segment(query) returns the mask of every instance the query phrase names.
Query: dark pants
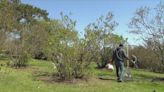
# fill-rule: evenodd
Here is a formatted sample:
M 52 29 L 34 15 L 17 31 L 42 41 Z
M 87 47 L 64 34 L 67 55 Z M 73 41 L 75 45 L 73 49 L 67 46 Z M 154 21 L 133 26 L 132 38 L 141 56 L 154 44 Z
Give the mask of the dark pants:
M 124 62 L 122 61 L 117 61 L 116 64 L 116 70 L 117 80 L 123 80 L 124 78 Z

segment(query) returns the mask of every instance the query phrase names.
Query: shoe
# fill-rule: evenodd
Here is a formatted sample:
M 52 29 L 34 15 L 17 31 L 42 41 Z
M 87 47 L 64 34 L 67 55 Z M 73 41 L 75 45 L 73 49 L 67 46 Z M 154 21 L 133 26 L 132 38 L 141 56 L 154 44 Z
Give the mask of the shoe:
M 117 81 L 121 79 L 119 78 L 118 76 Z
M 117 82 L 123 82 L 123 80 L 117 80 Z

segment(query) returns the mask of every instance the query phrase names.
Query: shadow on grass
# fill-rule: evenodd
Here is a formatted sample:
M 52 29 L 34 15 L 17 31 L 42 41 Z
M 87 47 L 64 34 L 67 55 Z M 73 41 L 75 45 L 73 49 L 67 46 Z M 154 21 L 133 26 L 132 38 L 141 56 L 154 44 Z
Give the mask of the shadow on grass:
M 75 84 L 81 82 L 86 82 L 89 81 L 84 78 L 80 79 L 75 79 L 65 80 L 60 78 L 57 74 L 53 73 L 46 72 L 40 71 L 36 71 L 32 74 L 33 80 L 38 81 L 42 81 L 46 83 L 58 83 L 71 84 Z
M 140 78 L 151 79 L 155 77 L 151 75 L 141 74 L 136 74 L 132 75 Z
M 152 75 L 139 74 L 135 74 L 134 77 L 136 80 L 140 80 L 143 81 L 141 80 L 146 81 L 146 80 L 148 81 L 155 82 L 155 81 L 159 82 L 157 81 L 164 82 L 164 77 L 160 77 Z
M 153 78 L 152 81 L 153 82 L 164 82 L 164 78 L 156 77 L 157 78 Z
M 116 78 L 115 77 L 103 76 L 99 76 L 98 79 L 108 81 L 113 81 L 117 82 Z M 124 82 L 133 82 L 136 81 L 132 78 L 124 78 Z
M 34 81 L 38 81 L 51 82 L 55 81 L 55 80 L 52 73 L 41 71 L 35 71 L 32 73 L 32 77 Z
M 105 80 L 116 81 L 116 79 L 112 77 L 111 78 L 108 74 L 108 76 L 104 75 L 102 76 L 98 76 L 98 79 L 103 80 Z

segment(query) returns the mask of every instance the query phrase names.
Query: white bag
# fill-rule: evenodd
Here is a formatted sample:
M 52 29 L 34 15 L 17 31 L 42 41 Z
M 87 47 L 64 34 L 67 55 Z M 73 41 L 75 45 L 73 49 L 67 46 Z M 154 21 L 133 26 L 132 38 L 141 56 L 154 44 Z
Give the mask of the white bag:
M 107 69 L 110 70 L 114 70 L 114 69 L 113 65 L 109 63 L 109 64 L 106 65 Z

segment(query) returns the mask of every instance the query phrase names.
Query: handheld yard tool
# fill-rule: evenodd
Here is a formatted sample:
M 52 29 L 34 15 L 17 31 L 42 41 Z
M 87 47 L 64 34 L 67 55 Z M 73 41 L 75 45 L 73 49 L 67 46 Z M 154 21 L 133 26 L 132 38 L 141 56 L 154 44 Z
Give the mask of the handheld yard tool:
M 127 67 L 125 73 L 125 77 L 130 78 L 132 78 L 130 66 L 129 68 L 129 60 L 127 60 Z M 127 42 L 127 55 L 129 58 L 129 47 Z

